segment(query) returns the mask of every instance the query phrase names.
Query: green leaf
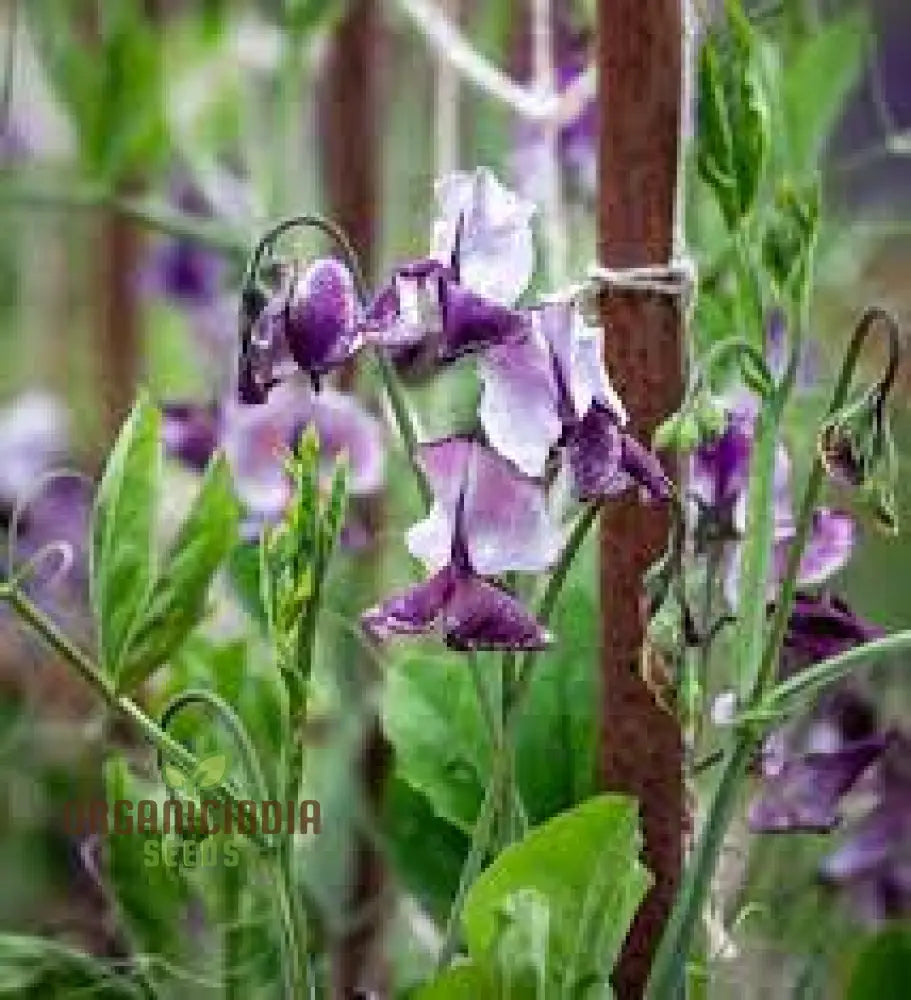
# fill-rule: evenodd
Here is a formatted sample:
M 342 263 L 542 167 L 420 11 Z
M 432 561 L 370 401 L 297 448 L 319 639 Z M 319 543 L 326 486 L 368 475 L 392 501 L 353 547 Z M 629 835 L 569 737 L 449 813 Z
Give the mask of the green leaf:
M 463 923 L 470 954 L 478 962 L 494 960 L 502 938 L 504 919 L 521 911 L 528 917 L 528 905 L 517 908 L 516 893 L 533 891 L 534 911 L 539 919 L 543 905 L 548 913 L 546 967 L 549 997 L 576 996 L 580 988 L 607 981 L 632 920 L 650 883 L 649 875 L 639 860 L 641 841 L 636 803 L 622 796 L 602 794 L 532 830 L 523 841 L 506 849 L 474 883 L 464 904 Z
M 223 754 L 217 754 L 201 760 L 192 780 L 197 787 L 202 789 L 217 785 L 223 778 L 226 772 L 227 764 L 227 757 Z
M 846 1000 L 904 1000 L 908 995 L 908 985 L 911 981 L 911 926 L 904 925 L 888 928 L 877 935 L 864 946 L 854 966 L 846 995 Z
M 758 193 L 768 156 L 769 140 L 769 117 L 761 74 L 760 49 L 756 38 L 737 0 L 730 0 L 726 5 L 729 32 L 725 39 L 712 35 L 705 41 L 700 53 L 698 84 L 699 97 L 698 110 L 697 163 L 700 175 L 713 190 L 729 229 L 736 229 L 742 219 L 750 214 Z
M 16 934 L 0 934 L 0 997 L 14 997 L 18 1000 L 64 1000 L 80 995 L 89 996 L 103 1000 L 137 1000 L 144 995 L 134 980 L 105 965 L 101 961 L 53 940 Z
M 118 681 L 121 689 L 130 690 L 145 680 L 173 654 L 203 617 L 210 584 L 217 570 L 235 544 L 239 512 L 233 493 L 230 471 L 223 455 L 219 454 L 210 463 L 196 499 L 174 542 L 154 583 L 147 603 L 130 636 L 119 667 Z
M 810 35 L 784 70 L 781 99 L 783 104 L 787 149 L 787 167 L 797 175 L 813 170 L 818 163 L 826 140 L 837 123 L 846 99 L 859 80 L 868 43 L 868 28 L 866 16 L 861 11 L 855 11 L 821 26 Z
M 90 572 L 91 601 L 96 623 L 101 666 L 110 676 L 115 677 L 121 664 L 129 636 L 145 606 L 154 572 L 152 533 L 161 474 L 162 456 L 159 413 L 144 395 L 138 399 L 111 452 L 94 503 L 91 526 Z
M 572 807 L 596 792 L 596 759 L 600 645 L 597 634 L 589 627 L 597 614 L 596 599 L 591 582 L 597 578 L 583 559 L 573 569 L 551 622 L 554 633 L 561 639 L 553 649 L 542 655 L 536 666 L 516 736 L 516 773 L 525 806 L 532 823 L 540 822 L 558 812 Z
M 396 766 L 399 776 L 427 798 L 438 815 L 470 833 L 482 802 L 490 767 L 489 743 L 467 667 L 461 655 L 429 654 L 425 656 L 411 656 L 392 666 L 387 677 L 383 701 L 384 728 L 396 751 Z
M 466 962 L 448 969 L 430 983 L 419 990 L 414 1000 L 500 1000 L 503 995 L 496 991 L 496 987 L 489 970 L 474 962 Z

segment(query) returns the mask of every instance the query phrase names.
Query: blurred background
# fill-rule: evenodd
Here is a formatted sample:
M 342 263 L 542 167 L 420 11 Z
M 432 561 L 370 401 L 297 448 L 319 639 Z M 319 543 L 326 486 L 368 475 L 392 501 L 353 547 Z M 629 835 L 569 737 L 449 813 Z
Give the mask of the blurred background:
M 552 136 L 524 116 L 508 86 L 511 78 L 536 87 L 531 25 L 535 3 L 512 0 L 2 0 L 0 18 L 0 512 L 20 560 L 66 540 L 66 571 L 41 570 L 35 595 L 80 642 L 92 643 L 86 606 L 85 533 L 93 480 L 140 384 L 165 404 L 197 408 L 198 424 L 174 423 L 166 514 L 183 510 L 213 432 L 204 412 L 230 394 L 235 364 L 237 290 L 247 248 L 268 221 L 296 211 L 318 211 L 338 221 L 351 236 L 374 289 L 395 262 L 427 253 L 434 177 L 483 163 L 540 205 L 538 288 L 553 287 L 581 275 L 594 254 L 597 115 L 585 77 L 591 58 L 595 0 L 562 0 L 549 6 L 557 85 L 579 93 L 576 111 Z M 755 0 L 747 9 L 765 38 L 770 89 L 791 141 L 780 153 L 797 177 L 822 172 L 824 204 L 813 318 L 812 378 L 789 426 L 798 463 L 812 445 L 801 435 L 864 304 L 878 302 L 911 319 L 911 9 L 906 0 Z M 110 956 L 128 947 L 108 885 L 59 827 L 59 803 L 99 784 L 100 747 L 111 738 L 92 695 L 3 611 L 0 621 L 0 927 L 49 934 Z M 356 836 L 321 890 L 337 902 L 384 878 L 405 890 L 435 885 L 437 897 L 396 904 L 403 929 L 392 950 L 393 979 L 404 987 L 421 973 L 421 912 L 438 913 L 454 887 L 486 763 L 433 757 L 433 723 L 459 696 L 453 671 L 440 653 L 441 694 L 418 689 L 405 659 L 376 704 L 360 705 L 350 732 L 335 717 L 353 695 L 330 665 L 353 655 L 346 631 L 326 626 L 325 717 L 335 726 L 313 738 L 353 768 L 327 769 L 327 796 L 371 803 L 370 767 L 386 768 L 390 744 L 398 751 L 386 802 L 374 803 L 387 843 L 382 862 Z M 786 840 L 738 840 L 722 876 L 736 931 L 717 945 L 727 961 L 713 972 L 714 996 L 787 996 L 805 980 L 830 997 L 871 923 L 815 877 L 822 838 L 803 836 Z M 574 575 L 565 614 L 573 642 L 547 659 L 518 764 L 537 781 L 542 816 L 596 788 L 592 764 L 597 719 L 596 576 L 590 551 Z M 386 472 L 367 477 L 333 600 L 340 619 L 375 599 L 376 581 L 401 583 L 409 571 L 399 538 L 414 509 L 395 450 L 379 434 L 377 393 L 369 373 L 350 371 L 336 388 L 357 392 L 365 410 L 343 434 L 365 434 Z M 911 542 L 864 524 L 862 544 L 836 587 L 865 618 L 888 628 L 911 627 Z M 227 685 L 256 686 L 258 652 L 245 609 L 243 550 L 204 636 L 149 700 L 151 708 L 195 672 L 193 657 L 217 657 Z M 695 179 L 687 193 L 688 246 L 706 277 L 691 333 L 696 351 L 731 330 L 723 294 L 724 249 L 718 223 Z M 444 431 L 473 409 L 478 387 L 467 365 L 430 382 L 400 360 L 427 435 Z M 892 399 L 900 463 L 900 516 L 910 512 L 908 366 Z M 869 679 L 883 714 L 901 719 L 909 706 L 897 663 Z M 469 773 L 449 801 L 437 799 L 426 775 L 435 767 Z M 239 461 L 262 462 L 256 432 L 233 444 Z M 715 17 L 714 3 L 696 1 L 697 36 Z M 364 943 L 339 930 L 339 947 L 357 950 Z M 302 254 L 321 248 L 301 238 Z

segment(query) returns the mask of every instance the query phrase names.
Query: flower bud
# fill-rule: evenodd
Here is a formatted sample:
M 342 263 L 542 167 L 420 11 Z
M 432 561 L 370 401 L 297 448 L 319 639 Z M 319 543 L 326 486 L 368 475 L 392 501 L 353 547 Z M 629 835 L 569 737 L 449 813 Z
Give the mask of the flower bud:
M 357 300 L 353 279 L 349 270 L 343 263 L 333 258 L 323 258 L 315 262 L 292 284 L 286 304 L 285 335 L 290 353 L 299 367 L 312 375 L 318 375 L 346 360 L 353 351 L 357 325 Z

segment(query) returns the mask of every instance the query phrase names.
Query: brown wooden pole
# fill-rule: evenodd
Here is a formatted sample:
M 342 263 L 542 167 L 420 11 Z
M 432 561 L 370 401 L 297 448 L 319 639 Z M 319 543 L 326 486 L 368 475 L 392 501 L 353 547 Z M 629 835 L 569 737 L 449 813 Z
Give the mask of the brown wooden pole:
M 656 881 L 633 925 L 613 979 L 622 1000 L 642 996 L 651 963 L 679 881 L 683 846 L 682 741 L 678 722 L 657 703 L 639 673 L 639 658 L 645 623 L 640 600 L 643 573 L 666 546 L 669 526 L 668 509 L 646 507 L 632 496 L 613 507 L 603 521 L 601 547 L 604 706 L 602 716 L 601 762 L 604 787 L 630 794 L 639 800 L 645 836 L 644 858 Z M 599 0 L 597 48 L 601 129 L 599 157 L 599 255 L 602 263 L 613 268 L 667 264 L 673 253 L 683 55 L 683 0 Z M 658 423 L 679 405 L 682 392 L 683 335 L 681 309 L 673 298 L 635 292 L 611 292 L 603 300 L 606 358 L 611 375 L 628 407 L 636 434 L 647 440 Z
M 365 275 L 371 280 L 376 265 L 378 160 L 380 153 L 378 142 L 377 48 L 381 38 L 380 10 L 374 0 L 354 0 L 336 29 L 320 86 L 319 116 L 324 187 L 331 216 L 347 234 L 358 255 Z M 348 908 L 353 924 L 337 943 L 333 955 L 333 996 L 344 998 L 366 995 L 383 997 L 389 994 L 389 976 L 384 954 L 384 925 L 389 913 L 383 901 L 388 885 L 386 866 L 369 832 L 358 832 L 353 838 Z M 365 726 L 356 765 L 367 821 L 378 824 L 392 753 L 377 716 L 365 705 Z M 377 536 L 383 524 L 383 507 L 378 499 L 364 505 L 360 512 Z M 342 372 L 340 386 L 353 389 L 354 368 Z M 371 673 L 373 664 L 365 659 L 357 667 Z M 379 577 L 379 563 L 371 567 Z

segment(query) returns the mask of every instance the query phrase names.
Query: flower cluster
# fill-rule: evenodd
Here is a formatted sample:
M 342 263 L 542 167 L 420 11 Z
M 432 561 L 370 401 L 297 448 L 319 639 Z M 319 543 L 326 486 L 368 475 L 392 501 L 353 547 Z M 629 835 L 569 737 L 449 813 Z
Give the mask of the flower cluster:
M 369 302 L 362 299 L 347 264 L 331 258 L 317 260 L 306 268 L 280 263 L 277 284 L 250 319 L 240 358 L 239 392 L 245 403 L 263 403 L 287 380 L 305 374 L 317 391 L 323 378 L 366 346 L 383 352 L 414 351 L 436 366 L 475 356 L 483 389 L 477 430 L 423 445 L 416 456 L 434 494 L 433 510 L 408 535 L 409 549 L 433 573 L 428 581 L 364 614 L 364 628 L 376 638 L 440 629 L 448 645 L 462 649 L 537 649 L 547 643 L 547 633 L 497 579 L 512 572 L 542 572 L 557 561 L 562 534 L 548 492 L 549 483 L 566 468 L 576 500 L 601 501 L 635 486 L 650 500 L 666 500 L 673 490 L 656 457 L 630 434 L 626 410 L 610 383 L 602 356 L 602 330 L 588 325 L 578 303 L 569 297 L 523 305 L 534 269 L 533 206 L 502 186 L 488 169 L 446 176 L 436 184 L 437 209 L 428 255 L 402 263 Z
M 876 920 L 911 913 L 911 877 L 904 852 L 911 833 L 911 739 L 894 728 L 881 726 L 875 707 L 854 682 L 844 682 L 822 698 L 809 719 L 775 730 L 765 742 L 760 762 L 762 787 L 750 805 L 749 820 L 752 830 L 767 833 L 799 831 L 828 832 L 840 825 L 845 801 L 851 794 L 863 792 L 872 806 L 852 825 L 844 842 L 822 861 L 820 874 L 827 883 L 847 888 L 865 918 Z M 855 615 L 842 600 L 827 594 L 813 596 L 801 593 L 790 618 L 782 659 L 782 672 L 789 674 L 880 636 L 883 631 Z

